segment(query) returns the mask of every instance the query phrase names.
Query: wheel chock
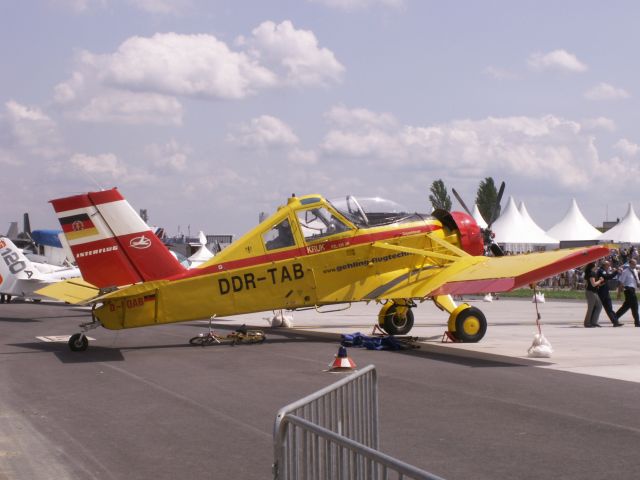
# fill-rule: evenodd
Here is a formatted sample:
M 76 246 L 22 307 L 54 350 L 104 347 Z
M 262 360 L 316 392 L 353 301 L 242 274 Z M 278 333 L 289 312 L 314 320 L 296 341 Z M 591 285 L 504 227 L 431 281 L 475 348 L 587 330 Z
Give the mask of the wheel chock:
M 453 333 L 448 330 L 446 330 L 443 334 L 441 341 L 441 343 L 450 343 L 448 342 L 455 343 L 459 343 L 460 341 L 459 339 L 455 337 Z

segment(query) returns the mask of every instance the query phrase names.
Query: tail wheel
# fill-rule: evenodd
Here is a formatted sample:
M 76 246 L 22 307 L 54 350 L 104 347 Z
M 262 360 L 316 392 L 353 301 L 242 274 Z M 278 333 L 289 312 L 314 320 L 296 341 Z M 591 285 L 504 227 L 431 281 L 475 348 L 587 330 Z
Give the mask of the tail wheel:
M 387 309 L 385 305 L 379 315 L 379 323 L 384 330 L 391 335 L 403 335 L 408 333 L 412 328 L 414 324 L 414 316 L 411 308 L 393 303 Z
M 84 334 L 78 333 L 71 336 L 68 342 L 68 345 L 71 351 L 78 352 L 87 350 L 88 346 L 88 339 Z
M 465 308 L 454 311 L 451 316 L 449 322 L 449 329 L 458 340 L 468 343 L 475 343 L 480 341 L 485 335 L 487 327 L 486 317 L 478 308 L 474 307 L 465 306 Z

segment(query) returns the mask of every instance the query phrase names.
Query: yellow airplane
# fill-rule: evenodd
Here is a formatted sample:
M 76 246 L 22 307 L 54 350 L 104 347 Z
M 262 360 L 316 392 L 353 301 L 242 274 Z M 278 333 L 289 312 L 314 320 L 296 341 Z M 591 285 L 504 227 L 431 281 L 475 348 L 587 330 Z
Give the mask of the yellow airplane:
M 64 285 L 55 285 L 40 292 L 69 301 L 91 296 L 87 303 L 93 305 L 92 323 L 81 325 L 83 331 L 72 336 L 68 344 L 73 351 L 82 351 L 88 347 L 85 332 L 100 325 L 113 330 L 280 309 L 321 308 L 328 305 L 375 301 L 382 304 L 376 321 L 388 334 L 407 334 L 413 326 L 416 303 L 429 299 L 449 314 L 448 331 L 456 340 L 476 343 L 485 335 L 487 320 L 479 309 L 464 303 L 457 305 L 450 295 L 506 291 L 531 284 L 553 275 L 585 264 L 608 254 L 609 248 L 597 246 L 514 256 L 485 257 L 482 231 L 467 213 L 436 210 L 430 215 L 403 212 L 396 204 L 379 199 L 358 200 L 351 195 L 336 201 L 328 201 L 320 195 L 293 196 L 271 216 L 200 267 L 187 271 L 170 253 L 116 188 L 51 201 L 85 280 L 101 290 L 69 294 Z

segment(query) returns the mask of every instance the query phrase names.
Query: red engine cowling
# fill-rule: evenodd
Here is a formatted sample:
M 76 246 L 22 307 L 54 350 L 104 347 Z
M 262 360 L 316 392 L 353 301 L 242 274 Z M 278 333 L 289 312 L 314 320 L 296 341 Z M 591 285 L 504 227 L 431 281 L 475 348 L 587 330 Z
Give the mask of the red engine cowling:
M 471 255 L 478 256 L 484 255 L 484 247 L 483 236 L 480 228 L 472 217 L 466 213 L 462 212 L 448 212 L 444 210 L 436 210 L 431 214 L 435 217 L 451 230 L 457 230 L 459 233 L 460 243 L 460 247 L 465 251 Z
M 451 215 L 455 222 L 460 235 L 461 248 L 471 255 L 480 256 L 484 254 L 484 247 L 483 236 L 480 228 L 474 219 L 466 213 L 462 212 L 450 212 Z

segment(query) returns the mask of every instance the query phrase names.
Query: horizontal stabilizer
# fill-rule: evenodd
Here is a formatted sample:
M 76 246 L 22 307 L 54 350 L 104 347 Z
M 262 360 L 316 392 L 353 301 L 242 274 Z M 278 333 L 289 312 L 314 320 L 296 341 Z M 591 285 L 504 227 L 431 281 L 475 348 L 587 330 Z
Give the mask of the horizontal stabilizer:
M 35 293 L 58 300 L 74 304 L 82 303 L 95 297 L 99 294 L 99 289 L 80 278 L 77 278 L 51 284 L 36 291 Z
M 158 281 L 152 281 L 125 287 L 117 290 L 91 299 L 88 303 L 96 303 L 108 300 L 114 300 L 131 297 L 151 294 L 155 294 L 158 289 L 169 282 L 165 280 L 160 280 Z

